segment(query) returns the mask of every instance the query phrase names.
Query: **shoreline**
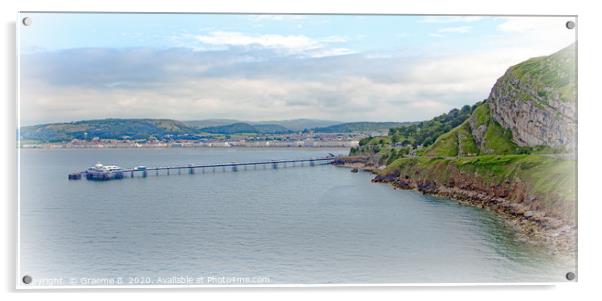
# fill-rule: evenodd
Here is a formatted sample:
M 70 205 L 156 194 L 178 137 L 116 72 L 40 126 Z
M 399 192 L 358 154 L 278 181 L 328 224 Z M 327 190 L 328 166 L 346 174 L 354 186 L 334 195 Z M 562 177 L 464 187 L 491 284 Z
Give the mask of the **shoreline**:
M 517 240 L 528 244 L 545 247 L 551 255 L 557 255 L 576 256 L 576 227 L 559 218 L 547 216 L 544 210 L 533 210 L 524 205 L 512 202 L 509 200 L 484 193 L 455 187 L 449 187 L 432 182 L 418 182 L 412 179 L 405 179 L 392 175 L 382 175 L 378 173 L 379 168 L 374 165 L 363 162 L 359 158 L 348 161 L 342 160 L 335 162 L 335 166 L 344 168 L 357 169 L 372 173 L 375 177 L 370 182 L 375 183 L 384 183 L 390 185 L 395 189 L 412 190 L 428 195 L 445 198 L 458 204 L 480 208 L 493 212 L 516 231 L 515 235 Z
M 133 146 L 123 147 L 125 146 L 114 147 L 110 146 L 96 147 L 21 147 L 17 146 L 16 148 L 21 150 L 25 149 L 30 150 L 98 150 L 131 149 L 139 150 L 144 149 L 338 149 L 347 150 L 351 147 L 345 146 L 227 146 L 229 147 L 221 146 L 196 146 L 188 147 L 190 146 L 183 147 L 161 146 L 143 146 L 139 147 Z

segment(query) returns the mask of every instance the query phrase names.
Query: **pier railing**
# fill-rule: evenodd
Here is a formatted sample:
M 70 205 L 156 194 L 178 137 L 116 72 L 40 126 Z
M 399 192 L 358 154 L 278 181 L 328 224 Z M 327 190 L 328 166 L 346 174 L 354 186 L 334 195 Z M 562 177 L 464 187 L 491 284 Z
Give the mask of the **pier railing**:
M 194 174 L 199 170 L 203 172 L 208 169 L 215 171 L 220 168 L 224 171 L 238 171 L 241 167 L 245 169 L 249 167 L 254 167 L 255 169 L 259 166 L 268 167 L 275 169 L 283 167 L 310 166 L 330 164 L 334 163 L 338 157 L 330 156 L 329 157 L 305 159 L 279 160 L 244 162 L 218 163 L 216 164 L 193 164 L 157 167 L 139 167 L 122 169 L 111 171 L 84 171 L 69 174 L 68 178 L 71 180 L 81 179 L 83 177 L 90 180 L 105 180 L 120 179 L 128 177 L 134 178 L 137 174 L 146 178 L 149 174 L 154 174 L 157 176 L 161 174 L 169 175 L 173 172 L 181 175 L 183 171 L 189 174 Z

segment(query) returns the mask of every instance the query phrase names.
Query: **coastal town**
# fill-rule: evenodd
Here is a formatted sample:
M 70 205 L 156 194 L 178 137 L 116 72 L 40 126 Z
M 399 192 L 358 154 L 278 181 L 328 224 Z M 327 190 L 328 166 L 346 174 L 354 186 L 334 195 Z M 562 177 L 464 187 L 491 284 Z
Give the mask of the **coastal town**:
M 93 137 L 89 139 L 73 139 L 69 141 L 46 142 L 42 143 L 35 141 L 22 141 L 20 148 L 66 149 L 97 148 L 185 148 L 208 147 L 220 148 L 237 147 L 254 147 L 258 148 L 269 147 L 294 147 L 317 148 L 323 147 L 332 148 L 349 148 L 358 146 L 361 139 L 383 133 L 373 132 L 341 133 L 313 133 L 276 134 L 254 135 L 246 135 L 226 136 L 222 135 L 184 138 L 167 135 L 163 137 L 150 136 L 145 139 L 132 139 L 131 137 L 125 136 L 118 139 L 103 139 L 99 137 Z

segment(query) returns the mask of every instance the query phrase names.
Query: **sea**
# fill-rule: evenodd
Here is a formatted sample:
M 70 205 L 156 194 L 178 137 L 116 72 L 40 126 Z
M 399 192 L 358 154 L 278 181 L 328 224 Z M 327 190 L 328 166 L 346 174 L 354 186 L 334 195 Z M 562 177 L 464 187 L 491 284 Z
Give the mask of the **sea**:
M 212 168 L 198 169 L 192 175 L 186 171 L 154 174 L 108 181 L 68 180 L 69 173 L 85 170 L 98 162 L 128 168 L 143 165 L 147 167 L 316 158 L 349 153 L 347 149 L 305 148 L 181 148 L 143 149 L 21 149 L 19 171 L 19 208 L 18 283 L 31 287 L 72 286 L 195 286 L 228 285 L 473 283 L 566 282 L 566 272 L 576 272 L 575 260 L 553 255 L 546 248 L 521 241 L 508 223 L 491 211 L 459 204 L 448 199 L 423 195 L 415 191 L 397 190 L 390 185 L 371 182 L 373 174 L 330 165 L 261 166 L 233 169 Z

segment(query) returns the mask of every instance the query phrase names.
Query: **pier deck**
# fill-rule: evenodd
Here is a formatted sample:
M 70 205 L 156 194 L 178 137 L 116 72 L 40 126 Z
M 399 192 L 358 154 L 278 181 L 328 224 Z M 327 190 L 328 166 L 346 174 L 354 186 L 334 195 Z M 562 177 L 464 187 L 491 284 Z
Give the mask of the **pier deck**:
M 150 171 L 156 175 L 160 175 L 160 171 L 166 171 L 165 175 L 170 175 L 171 171 L 175 171 L 180 175 L 182 170 L 187 170 L 189 174 L 193 174 L 198 170 L 221 168 L 225 171 L 227 168 L 233 171 L 238 171 L 238 167 L 257 166 L 271 166 L 274 170 L 282 166 L 286 168 L 289 163 L 293 166 L 305 166 L 305 162 L 310 166 L 330 164 L 334 163 L 337 157 L 333 156 L 328 157 L 305 159 L 279 160 L 244 162 L 218 163 L 216 164 L 195 164 L 168 166 L 150 167 L 142 168 L 138 167 L 122 169 L 99 174 L 96 171 L 93 177 L 88 171 L 77 172 L 69 174 L 68 180 L 77 180 L 83 177 L 90 180 L 107 180 L 127 178 L 128 176 L 133 178 L 136 174 L 140 174 L 142 177 L 146 177 Z

